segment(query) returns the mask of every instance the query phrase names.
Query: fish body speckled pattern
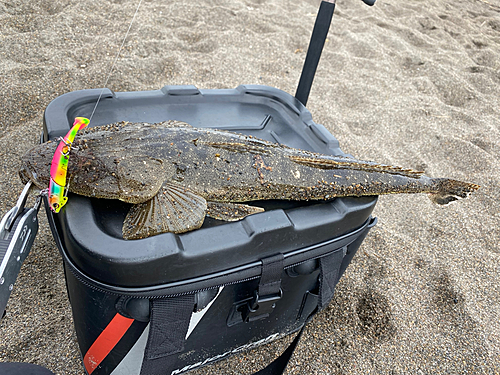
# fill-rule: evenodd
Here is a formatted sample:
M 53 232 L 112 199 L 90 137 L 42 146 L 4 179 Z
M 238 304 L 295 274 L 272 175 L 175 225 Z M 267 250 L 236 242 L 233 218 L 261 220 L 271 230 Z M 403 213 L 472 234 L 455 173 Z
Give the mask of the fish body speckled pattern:
M 134 204 L 124 221 L 123 234 L 125 239 L 141 238 L 165 232 L 180 233 L 199 228 L 206 215 L 223 220 L 238 220 L 250 214 L 260 212 L 262 208 L 246 205 L 241 202 L 276 199 L 281 200 L 327 200 L 343 196 L 360 196 L 401 193 L 429 193 L 432 200 L 441 205 L 460 198 L 477 189 L 478 185 L 442 178 L 430 178 L 417 171 L 339 156 L 323 155 L 293 148 L 240 134 L 208 128 L 195 128 L 186 123 L 172 120 L 155 124 L 122 122 L 87 129 L 77 136 L 72 148 L 68 168 L 69 191 L 89 197 L 117 199 Z M 41 189 L 48 185 L 50 165 L 57 143 L 50 142 L 36 147 L 24 155 L 20 174 L 23 181 L 30 179 Z

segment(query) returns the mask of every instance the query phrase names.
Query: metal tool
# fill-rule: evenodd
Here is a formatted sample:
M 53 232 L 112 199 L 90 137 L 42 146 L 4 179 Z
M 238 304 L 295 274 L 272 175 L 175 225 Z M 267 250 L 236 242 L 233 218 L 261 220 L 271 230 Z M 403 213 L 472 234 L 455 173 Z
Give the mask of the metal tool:
M 15 207 L 5 214 L 0 223 L 0 316 L 3 317 L 7 303 L 22 265 L 28 254 L 33 244 L 36 235 L 38 231 L 38 220 L 37 215 L 40 208 L 43 192 L 38 196 L 34 206 L 31 208 L 24 208 L 32 182 L 28 182 L 22 192 Z

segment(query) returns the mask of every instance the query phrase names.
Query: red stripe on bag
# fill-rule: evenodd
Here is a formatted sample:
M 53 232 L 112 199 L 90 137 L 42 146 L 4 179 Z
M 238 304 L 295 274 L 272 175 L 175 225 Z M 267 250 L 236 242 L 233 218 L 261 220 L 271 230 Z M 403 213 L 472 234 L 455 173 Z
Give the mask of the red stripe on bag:
M 123 336 L 134 321 L 134 319 L 127 318 L 117 313 L 105 329 L 101 333 L 84 356 L 84 366 L 89 375 L 94 371 L 115 346 Z

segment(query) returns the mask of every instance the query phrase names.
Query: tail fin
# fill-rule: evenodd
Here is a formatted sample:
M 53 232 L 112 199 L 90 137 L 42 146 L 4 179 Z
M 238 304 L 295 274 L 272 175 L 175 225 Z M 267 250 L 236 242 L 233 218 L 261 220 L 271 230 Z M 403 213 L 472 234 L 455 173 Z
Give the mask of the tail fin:
M 435 203 L 441 205 L 445 205 L 451 202 L 459 199 L 468 197 L 470 193 L 475 191 L 481 187 L 475 184 L 460 181 L 456 180 L 446 179 L 435 179 L 436 187 L 436 192 L 429 193 L 429 198 Z

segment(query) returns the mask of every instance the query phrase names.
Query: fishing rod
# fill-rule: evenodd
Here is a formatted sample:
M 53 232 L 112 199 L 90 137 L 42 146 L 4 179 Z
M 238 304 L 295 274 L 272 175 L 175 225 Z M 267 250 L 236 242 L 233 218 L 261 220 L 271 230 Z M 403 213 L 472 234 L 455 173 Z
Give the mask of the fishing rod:
M 105 81 L 97 100 L 92 112 L 89 118 L 89 123 L 90 123 L 99 103 L 105 89 L 106 89 L 109 79 L 110 78 L 112 74 L 117 61 L 124 46 L 126 40 L 128 36 L 136 17 L 143 0 L 140 0 L 135 11 L 135 12 L 129 25 L 126 33 L 121 44 L 117 54 L 112 64 Z
M 336 4 L 336 0 L 325 0 L 321 2 L 314 26 L 305 60 L 295 96 L 304 106 L 306 106 L 312 85 L 328 33 Z M 370 6 L 374 5 L 376 0 L 361 0 L 366 4 Z

